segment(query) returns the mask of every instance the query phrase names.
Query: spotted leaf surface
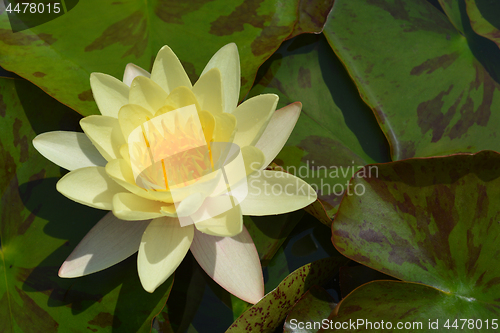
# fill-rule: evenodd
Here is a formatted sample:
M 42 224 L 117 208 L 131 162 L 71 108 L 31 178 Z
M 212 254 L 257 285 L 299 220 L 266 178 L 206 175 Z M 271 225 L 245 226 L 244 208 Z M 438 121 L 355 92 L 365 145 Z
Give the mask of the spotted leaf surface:
M 465 3 L 461 0 L 438 0 L 441 7 L 445 13 L 448 17 L 450 21 L 455 27 L 459 31 L 463 34 L 465 33 L 464 25 L 464 21 L 468 21 L 467 16 L 462 14 L 465 8 Z
M 347 262 L 342 258 L 327 258 L 310 263 L 296 270 L 284 279 L 279 286 L 268 294 L 256 304 L 243 313 L 229 328 L 226 332 L 273 332 L 284 319 L 290 310 L 306 291 L 314 285 L 321 285 L 330 279 L 338 270 L 338 266 Z
M 61 174 L 61 169 L 40 155 L 33 147 L 31 143 L 36 134 L 54 129 L 75 130 L 80 117 L 70 109 L 62 105 L 25 80 L 0 78 L 0 155 L 0 183 L 2 203 L 0 207 L 0 332 L 65 332 L 89 330 L 95 332 L 148 332 L 154 316 L 158 313 L 166 302 L 173 279 L 169 280 L 154 294 L 146 293 L 139 282 L 135 256 L 111 268 L 82 278 L 64 279 L 58 277 L 58 269 L 77 244 L 102 216 L 103 212 L 71 202 L 56 191 L 55 185 Z M 51 110 L 50 117 L 43 117 L 40 113 L 40 104 Z
M 362 98 L 374 110 L 378 120 L 390 143 L 393 160 L 417 157 L 444 155 L 457 152 L 475 152 L 485 149 L 500 150 L 500 141 L 496 139 L 500 121 L 500 87 L 496 73 L 496 67 L 500 58 L 492 56 L 489 52 L 499 52 L 490 48 L 468 31 L 464 37 L 442 12 L 426 1 L 362 0 L 347 1 L 341 0 L 336 2 L 325 28 L 326 35 L 336 53 L 342 60 L 359 89 Z M 462 20 L 463 27 L 470 30 L 470 23 Z
M 386 148 L 387 143 L 371 111 L 361 100 L 344 69 L 322 36 L 304 36 L 285 42 L 275 55 L 268 60 L 259 73 L 257 84 L 249 94 L 274 93 L 280 95 L 280 103 L 284 105 L 297 101 L 302 102 L 302 111 L 298 121 L 288 141 L 274 161 L 287 172 L 292 173 L 308 182 L 318 193 L 318 197 L 321 203 L 308 209 L 326 225 L 331 226 L 331 218 L 336 212 L 342 196 L 347 189 L 346 183 L 359 168 L 375 161 L 387 161 L 389 157 Z
M 364 196 L 345 196 L 332 229 L 333 233 L 332 240 L 337 249 L 346 256 L 372 268 L 405 281 L 424 284 L 436 289 L 435 293 L 469 301 L 472 307 L 479 308 L 485 307 L 492 311 L 498 311 L 500 295 L 500 273 L 498 245 L 500 228 L 500 154 L 490 151 L 485 151 L 475 154 L 461 154 L 444 157 L 413 159 L 378 165 L 378 176 L 353 178 L 352 185 L 366 188 Z M 468 318 L 465 311 L 460 318 Z M 420 297 L 425 297 L 427 292 L 423 292 Z
M 479 0 L 465 0 L 467 13 L 470 19 L 470 23 L 474 31 L 478 34 L 493 41 L 500 47 L 500 3 L 495 1 Z
M 321 326 L 321 322 L 326 318 L 327 318 L 336 305 L 332 297 L 322 288 L 318 286 L 311 287 L 294 306 L 288 315 L 284 325 L 283 333 L 316 333 Z
M 328 328 L 320 332 L 331 332 L 335 327 L 344 332 L 388 332 L 393 331 L 416 332 L 440 332 L 455 330 L 470 332 L 497 331 L 498 320 L 492 321 L 499 313 L 497 304 L 487 303 L 453 294 L 450 294 L 422 284 L 388 281 L 377 281 L 365 285 L 358 288 L 342 301 L 328 319 Z
M 121 79 L 126 64 L 132 62 L 149 71 L 156 54 L 163 45 L 169 45 L 181 60 L 192 81 L 197 78 L 212 55 L 225 44 L 234 42 L 238 45 L 242 67 L 242 97 L 249 90 L 258 67 L 272 54 L 285 39 L 302 32 L 320 32 L 334 1 L 314 2 L 297 0 L 284 2 L 273 0 L 232 1 L 226 0 L 200 0 L 183 2 L 168 0 L 142 1 L 138 0 L 130 1 L 94 0 L 80 2 L 65 14 L 53 20 L 24 31 L 13 33 L 7 15 L 0 16 L 0 46 L 2 50 L 0 65 L 31 81 L 55 98 L 84 115 L 98 114 L 90 88 L 89 75 L 93 72 L 102 72 Z

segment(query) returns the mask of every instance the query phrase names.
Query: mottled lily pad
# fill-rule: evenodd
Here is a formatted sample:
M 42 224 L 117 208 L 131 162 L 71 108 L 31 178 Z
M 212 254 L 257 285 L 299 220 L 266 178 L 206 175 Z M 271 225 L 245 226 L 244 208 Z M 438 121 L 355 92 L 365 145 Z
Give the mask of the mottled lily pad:
M 320 329 L 324 321 L 329 315 L 336 305 L 333 299 L 326 290 L 318 286 L 311 287 L 294 306 L 288 315 L 284 325 L 283 333 L 315 333 Z
M 308 182 L 318 193 L 319 202 L 308 210 L 330 228 L 331 219 L 336 212 L 343 194 L 348 190 L 346 184 L 355 172 L 365 165 L 376 161 L 381 162 L 389 160 L 386 141 L 371 111 L 362 101 L 344 69 L 329 47 L 323 36 L 302 36 L 291 41 L 285 42 L 280 48 L 263 66 L 257 78 L 257 83 L 250 92 L 250 96 L 265 93 L 275 93 L 280 96 L 280 106 L 297 101 L 302 102 L 302 113 L 287 143 L 274 161 L 287 172 L 294 174 Z
M 500 236 L 500 154 L 490 151 L 485 151 L 475 154 L 461 154 L 444 157 L 413 159 L 378 165 L 378 176 L 352 178 L 352 185 L 362 187 L 366 190 L 363 196 L 345 196 L 332 228 L 334 245 L 344 255 L 374 269 L 412 284 L 376 282 L 358 288 L 339 304 L 339 322 L 349 313 L 362 310 L 356 316 L 366 313 L 377 314 L 379 319 L 392 319 L 392 314 L 372 307 L 383 301 L 385 309 L 398 308 L 401 303 L 408 303 L 396 312 L 404 314 L 406 308 L 411 319 L 421 310 L 420 318 L 458 318 L 491 319 L 500 314 L 500 272 L 498 244 Z M 373 295 L 378 292 L 377 298 L 373 301 Z M 434 317 L 428 315 L 431 308 Z
M 427 1 L 413 0 L 404 1 L 390 0 L 338 0 L 335 4 L 325 28 L 325 33 L 336 54 L 340 57 L 358 87 L 362 98 L 373 109 L 382 128 L 390 142 L 393 160 L 415 157 L 436 156 L 459 152 L 475 152 L 486 149 L 500 150 L 500 141 L 496 139 L 500 125 L 500 113 L 496 112 L 500 107 L 500 85 L 494 68 L 498 67 L 500 50 L 488 48 L 488 52 L 498 52 L 495 57 L 485 55 L 484 45 L 472 34 L 466 31 L 465 36 L 460 33 L 445 15 Z M 458 20 L 456 5 L 450 4 L 450 8 L 446 7 L 451 16 Z M 470 23 L 459 16 L 464 30 L 470 29 Z
M 229 328 L 226 333 L 245 332 L 273 332 L 281 323 L 285 318 L 287 314 L 306 291 L 310 289 L 313 285 L 320 285 L 332 278 L 334 274 L 338 272 L 338 266 L 346 262 L 344 258 L 327 258 L 310 263 L 296 270 L 283 280 L 278 287 L 268 294 L 256 304 L 243 313 Z
M 498 1 L 476 0 L 465 0 L 467 13 L 470 19 L 471 26 L 476 33 L 495 42 L 500 48 L 500 4 Z
M 53 97 L 84 115 L 98 114 L 90 89 L 89 78 L 90 72 L 100 72 L 121 78 L 126 64 L 132 62 L 147 70 L 151 70 L 152 60 L 163 45 L 169 45 L 180 58 L 192 80 L 196 79 L 212 55 L 225 44 L 235 42 L 239 48 L 242 65 L 242 97 L 246 94 L 251 86 L 258 68 L 279 46 L 286 39 L 303 32 L 320 32 L 334 1 L 311 2 L 298 0 L 282 2 L 274 0 L 255 0 L 240 2 L 226 0 L 174 1 L 170 0 L 142 1 L 93 0 L 80 2 L 71 10 L 55 19 L 27 30 L 13 33 L 7 15 L 0 16 L 0 66 L 14 72 L 31 81 Z

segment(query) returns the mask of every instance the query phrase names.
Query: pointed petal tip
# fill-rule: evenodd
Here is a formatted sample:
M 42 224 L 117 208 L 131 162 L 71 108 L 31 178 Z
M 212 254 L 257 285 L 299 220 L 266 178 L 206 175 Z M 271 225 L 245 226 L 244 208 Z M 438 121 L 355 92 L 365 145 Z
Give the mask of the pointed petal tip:
M 167 45 L 163 45 L 165 46 L 161 47 L 158 53 L 159 53 L 165 50 L 172 51 L 172 49 Z
M 84 275 L 82 274 L 78 274 L 76 269 L 75 271 L 75 269 L 74 265 L 70 265 L 72 264 L 66 260 L 67 261 L 64 261 L 60 268 L 58 272 L 58 276 L 61 278 L 74 278 L 79 277 Z
M 134 78 L 138 76 L 144 76 L 149 78 L 151 74 L 139 66 L 136 65 L 132 63 L 128 63 L 125 68 L 124 74 L 123 77 L 123 81 L 126 85 L 130 87 L 130 85 Z
M 224 48 L 233 49 L 237 51 L 238 51 L 238 48 L 236 43 L 234 42 L 230 42 L 232 43 L 229 43 L 223 46 L 221 49 Z
M 104 73 L 98 72 L 92 72 L 90 75 L 90 79 L 91 81 L 94 80 L 99 79 L 97 78 L 102 77 L 109 76 L 109 75 Z
M 151 286 L 145 285 L 142 281 L 141 279 L 141 283 L 145 291 L 149 293 L 153 293 L 156 289 L 158 286 L 153 287 Z
M 59 269 L 58 274 L 59 277 L 61 278 L 65 278 L 68 276 L 65 273 L 65 268 L 66 260 L 61 266 Z

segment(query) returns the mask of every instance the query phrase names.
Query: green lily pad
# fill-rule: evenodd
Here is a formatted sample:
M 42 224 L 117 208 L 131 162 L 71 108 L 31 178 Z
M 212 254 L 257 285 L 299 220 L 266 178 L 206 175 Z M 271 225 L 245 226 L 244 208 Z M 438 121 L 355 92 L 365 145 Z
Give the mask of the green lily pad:
M 58 269 L 77 244 L 104 213 L 72 202 L 56 192 L 55 185 L 61 174 L 61 169 L 40 155 L 30 143 L 37 133 L 56 128 L 75 129 L 80 118 L 76 113 L 59 103 L 25 80 L 0 78 L 0 85 L 0 165 L 0 187 L 2 195 L 0 233 L 0 332 L 69 332 L 89 329 L 95 332 L 128 332 L 149 331 L 154 316 L 160 311 L 168 297 L 173 278 L 168 281 L 152 294 L 144 291 L 138 278 L 136 260 L 134 256 L 104 271 L 75 279 L 63 279 L 58 277 Z M 41 116 L 40 108 L 50 110 L 50 117 Z
M 287 172 L 292 173 L 308 182 L 318 193 L 320 204 L 310 208 L 311 212 L 329 227 L 342 197 L 347 188 L 346 184 L 353 174 L 363 166 L 376 161 L 382 162 L 389 160 L 386 148 L 387 143 L 370 109 L 363 103 L 341 64 L 331 50 L 323 36 L 304 35 L 284 43 L 280 48 L 263 66 L 257 77 L 257 83 L 250 92 L 250 96 L 266 93 L 275 93 L 280 96 L 279 107 L 299 100 L 302 104 L 302 111 L 298 121 L 288 141 L 274 161 Z
M 362 265 L 358 265 L 354 266 L 341 267 L 339 276 L 339 280 L 340 290 L 342 298 L 346 296 L 354 290 L 362 285 L 372 281 L 381 280 L 397 280 L 392 277 L 370 268 Z
M 460 2 L 463 0 L 438 0 L 441 7 L 451 22 L 460 33 L 465 34 L 464 24 L 463 20 L 464 16 L 460 9 Z
M 467 13 L 470 19 L 471 26 L 476 33 L 495 42 L 500 48 L 500 3 L 495 1 L 475 0 L 465 0 Z
M 403 300 L 411 305 L 417 296 L 423 298 L 420 303 L 427 308 L 431 308 L 439 318 L 461 318 L 490 319 L 500 313 L 500 272 L 498 244 L 500 231 L 500 154 L 490 151 L 484 151 L 476 154 L 461 154 L 444 157 L 415 159 L 375 165 L 378 169 L 378 174 L 362 177 L 355 176 L 352 180 L 352 186 L 365 189 L 364 195 L 344 197 L 332 229 L 332 240 L 336 248 L 344 255 L 376 270 L 405 281 L 422 284 L 429 287 L 406 284 L 398 285 L 395 289 L 408 288 L 408 299 L 402 291 L 383 291 L 383 302 L 397 307 Z M 359 287 L 340 304 L 340 310 L 352 295 L 364 295 L 365 287 Z M 435 304 L 443 304 L 438 313 Z M 435 297 L 441 298 L 439 302 L 433 302 Z M 424 310 L 421 319 L 427 316 Z M 371 298 L 367 292 L 365 299 Z M 380 320 L 385 317 L 380 312 Z
M 318 286 L 311 287 L 294 306 L 286 318 L 283 333 L 316 333 L 321 327 L 322 321 L 329 315 L 336 305 L 333 299 L 326 290 Z
M 284 279 L 279 286 L 268 294 L 256 304 L 243 313 L 229 328 L 226 332 L 273 332 L 283 320 L 294 305 L 301 297 L 302 295 L 314 285 L 321 285 L 333 277 L 334 274 L 338 272 L 338 266 L 345 263 L 345 258 L 328 258 L 315 261 L 296 270 Z
M 335 4 L 324 31 L 333 49 L 343 62 L 358 87 L 362 98 L 374 111 L 380 124 L 390 143 L 393 160 L 415 157 L 436 156 L 459 152 L 475 152 L 486 149 L 500 150 L 500 141 L 496 139 L 500 121 L 500 89 L 494 69 L 498 67 L 498 54 L 494 57 L 485 55 L 476 39 L 467 32 L 467 38 L 458 31 L 445 15 L 427 1 L 413 0 L 404 1 L 386 0 L 338 0 Z M 464 26 L 470 22 L 461 22 Z
M 242 64 L 242 97 L 250 88 L 258 68 L 279 46 L 286 39 L 303 32 L 320 32 L 334 1 L 317 2 L 261 0 L 238 2 L 228 0 L 176 1 L 166 0 L 146 1 L 139 0 L 123 2 L 111 0 L 79 1 L 74 8 L 58 18 L 24 31 L 13 33 L 7 15 L 0 16 L 0 46 L 2 50 L 0 65 L 31 81 L 53 97 L 84 115 L 97 114 L 98 110 L 93 100 L 89 82 L 90 72 L 100 72 L 121 78 L 126 64 L 132 62 L 147 70 L 151 70 L 152 60 L 163 45 L 169 45 L 182 61 L 192 80 L 196 79 L 212 55 L 225 44 L 234 42 L 238 45 Z
M 491 332 L 498 331 L 499 325 L 497 306 L 466 298 L 444 292 L 431 287 L 419 284 L 390 281 L 377 281 L 365 285 L 357 289 L 341 302 L 336 310 L 328 319 L 328 328 L 343 327 L 342 332 L 388 332 L 393 331 L 416 332 L 443 332 L 450 331 L 473 332 Z

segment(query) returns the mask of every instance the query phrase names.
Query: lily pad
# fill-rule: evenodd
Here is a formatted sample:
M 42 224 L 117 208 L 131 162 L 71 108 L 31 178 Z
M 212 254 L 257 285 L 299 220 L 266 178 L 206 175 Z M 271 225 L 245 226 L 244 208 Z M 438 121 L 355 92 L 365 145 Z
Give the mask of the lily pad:
M 0 332 L 66 332 L 87 328 L 95 332 L 112 332 L 149 331 L 154 316 L 161 310 L 167 299 L 173 279 L 169 280 L 153 295 L 144 291 L 138 278 L 135 256 L 101 272 L 77 279 L 64 279 L 57 277 L 59 267 L 84 235 L 103 216 L 103 212 L 70 202 L 55 190 L 56 180 L 61 176 L 61 169 L 44 158 L 34 149 L 31 143 L 37 132 L 55 128 L 74 129 L 80 117 L 70 109 L 62 105 L 25 80 L 0 78 L 0 133 L 0 185 L 2 196 L 0 234 Z M 51 110 L 50 117 L 43 117 L 40 113 L 40 104 Z
M 163 45 L 169 45 L 180 58 L 192 80 L 196 79 L 212 55 L 225 44 L 235 42 L 239 48 L 242 65 L 242 97 L 250 88 L 258 68 L 279 46 L 286 39 L 303 32 L 321 32 L 333 1 L 318 2 L 262 0 L 239 2 L 227 0 L 175 1 L 169 0 L 143 1 L 139 0 L 122 2 L 110 0 L 81 1 L 70 11 L 50 21 L 27 30 L 13 33 L 7 15 L 0 16 L 0 46 L 2 50 L 0 65 L 31 81 L 58 100 L 85 115 L 98 114 L 90 89 L 89 78 L 90 72 L 102 72 L 121 79 L 126 64 L 132 62 L 147 70 L 151 70 L 152 60 Z
M 229 328 L 226 333 L 245 332 L 274 332 L 274 330 L 283 321 L 290 310 L 306 291 L 310 289 L 313 285 L 321 285 L 333 277 L 334 274 L 338 272 L 338 266 L 345 263 L 345 258 L 326 258 L 308 264 L 296 270 L 283 280 L 278 287 L 268 294 L 256 304 L 243 313 Z
M 492 69 L 498 67 L 499 56 L 485 55 L 475 37 L 467 32 L 465 37 L 458 31 L 445 15 L 427 1 L 411 0 L 406 1 L 382 0 L 338 0 L 335 4 L 325 27 L 325 33 L 336 54 L 340 57 L 359 89 L 361 97 L 374 111 L 380 124 L 390 143 L 393 161 L 413 157 L 437 156 L 460 152 L 475 152 L 486 149 L 500 150 L 500 141 L 496 139 L 500 121 L 500 115 L 496 110 L 500 109 L 500 86 Z M 464 28 L 471 23 L 462 21 Z
M 482 304 L 478 301 L 443 292 L 428 286 L 414 283 L 387 281 L 376 281 L 358 288 L 339 304 L 338 315 L 333 314 L 328 318 L 329 328 L 339 327 L 343 332 L 385 332 L 394 331 L 417 332 L 434 332 L 457 331 L 474 332 L 497 331 L 499 326 L 498 319 L 498 308 L 489 304 Z
M 351 82 L 342 65 L 331 50 L 323 36 L 304 35 L 284 43 L 280 48 L 263 66 L 259 72 L 255 86 L 251 89 L 250 96 L 265 93 L 274 93 L 280 96 L 279 105 L 285 105 L 297 101 L 302 102 L 302 111 L 298 121 L 288 141 L 275 160 L 276 164 L 280 166 L 287 172 L 294 174 L 308 182 L 318 193 L 320 203 L 308 210 L 330 228 L 331 219 L 336 212 L 342 196 L 347 189 L 346 184 L 353 174 L 363 166 L 376 161 L 380 162 L 389 161 L 387 143 L 371 111 L 360 99 L 355 86 Z
M 475 0 L 465 0 L 467 13 L 470 19 L 471 26 L 476 33 L 495 42 L 500 48 L 500 3 L 495 1 Z
M 288 315 L 285 323 L 283 333 L 315 333 L 321 328 L 323 320 L 327 318 L 336 305 L 333 299 L 326 290 L 318 286 L 311 287 L 294 306 Z
M 465 34 L 464 24 L 463 20 L 468 18 L 463 15 L 461 11 L 460 4 L 463 0 L 439 0 L 439 3 L 444 12 L 448 17 L 451 22 L 460 33 Z
M 339 280 L 340 290 L 342 298 L 346 296 L 354 290 L 362 285 L 373 281 L 380 280 L 397 280 L 392 277 L 370 268 L 366 266 L 360 265 L 355 266 L 351 266 L 341 267 L 339 276 Z
M 421 318 L 457 318 L 492 319 L 500 313 L 500 271 L 498 246 L 500 230 L 500 154 L 490 151 L 485 151 L 475 154 L 460 154 L 444 157 L 414 159 L 375 165 L 378 169 L 378 175 L 353 177 L 351 186 L 365 189 L 364 195 L 345 196 L 332 228 L 334 245 L 344 255 L 376 270 L 405 281 L 426 285 L 404 284 L 391 284 L 393 289 L 377 288 L 385 291 L 377 297 L 377 302 L 386 302 L 385 308 L 398 307 L 401 302 L 407 302 L 408 309 L 420 298 L 411 314 L 422 309 Z M 365 301 L 355 301 L 367 311 L 378 314 L 380 319 L 385 319 L 384 314 L 373 308 L 374 304 L 367 301 L 373 297 L 368 286 L 379 286 L 377 281 L 357 289 L 340 304 L 339 314 L 348 310 L 342 308 L 351 304 L 348 300 L 355 295 Z M 427 316 L 429 308 L 434 310 L 434 317 Z M 385 315 L 389 320 L 392 315 L 385 310 Z

